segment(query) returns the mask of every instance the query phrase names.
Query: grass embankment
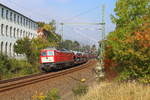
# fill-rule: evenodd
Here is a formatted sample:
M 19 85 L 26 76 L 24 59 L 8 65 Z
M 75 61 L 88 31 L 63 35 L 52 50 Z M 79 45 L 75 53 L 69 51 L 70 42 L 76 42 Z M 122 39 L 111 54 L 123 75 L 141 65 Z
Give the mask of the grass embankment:
M 120 83 L 122 84 L 116 83 L 110 83 L 105 82 L 101 83 L 98 85 L 93 86 L 95 87 L 90 88 L 88 93 L 82 97 L 80 97 L 76 100 L 150 100 L 150 86 L 146 85 L 139 84 L 134 82 L 132 83 Z

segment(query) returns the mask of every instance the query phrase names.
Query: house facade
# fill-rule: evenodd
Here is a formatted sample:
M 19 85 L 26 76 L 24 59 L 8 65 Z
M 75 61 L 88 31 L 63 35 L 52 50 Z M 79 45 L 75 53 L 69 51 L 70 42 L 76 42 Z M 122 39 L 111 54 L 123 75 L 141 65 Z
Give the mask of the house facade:
M 38 26 L 36 22 L 20 13 L 10 8 L 9 8 L 6 6 L 0 3 L 0 52 L 9 56 L 10 57 L 14 57 L 21 56 L 23 55 L 18 55 L 15 53 L 14 52 L 13 47 L 16 41 L 19 39 L 26 37 L 33 38 L 37 36 L 37 32 Z

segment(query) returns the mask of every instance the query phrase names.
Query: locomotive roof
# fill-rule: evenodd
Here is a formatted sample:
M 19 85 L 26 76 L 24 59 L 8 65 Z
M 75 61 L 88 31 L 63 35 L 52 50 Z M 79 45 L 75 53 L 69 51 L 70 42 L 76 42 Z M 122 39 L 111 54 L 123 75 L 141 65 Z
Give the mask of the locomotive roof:
M 43 50 L 58 50 L 56 48 L 52 47 L 48 47 Z
M 54 47 L 48 47 L 42 50 L 55 50 L 63 52 L 71 53 L 73 52 L 66 49 L 57 49 Z
M 66 49 L 60 49 L 59 51 L 64 52 L 71 53 L 73 52 Z

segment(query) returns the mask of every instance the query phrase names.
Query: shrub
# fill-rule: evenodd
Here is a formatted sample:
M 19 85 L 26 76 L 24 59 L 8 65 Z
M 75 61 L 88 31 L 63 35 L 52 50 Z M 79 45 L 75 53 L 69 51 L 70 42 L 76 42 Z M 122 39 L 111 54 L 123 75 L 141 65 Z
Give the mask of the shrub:
M 58 90 L 54 88 L 55 89 L 53 89 L 50 91 L 48 93 L 45 99 L 46 100 L 59 100 L 60 98 Z
M 1 54 L 0 55 L 0 79 L 2 79 L 5 74 L 10 73 L 10 71 L 12 67 L 12 66 L 8 57 L 8 56 Z
M 77 86 L 72 89 L 72 93 L 73 92 L 75 96 L 80 96 L 85 95 L 88 91 L 88 86 L 84 84 L 78 84 Z
M 50 89 L 52 90 L 48 92 L 46 97 L 43 93 L 39 93 L 35 92 L 37 93 L 33 96 L 32 97 L 33 100 L 59 100 L 60 98 L 58 90 L 54 88 L 55 89 Z
M 0 79 L 7 79 L 17 77 L 31 74 L 39 72 L 38 65 L 39 64 L 36 64 L 33 66 L 25 60 L 17 60 L 12 58 L 8 58 L 8 56 L 1 54 L 0 55 Z

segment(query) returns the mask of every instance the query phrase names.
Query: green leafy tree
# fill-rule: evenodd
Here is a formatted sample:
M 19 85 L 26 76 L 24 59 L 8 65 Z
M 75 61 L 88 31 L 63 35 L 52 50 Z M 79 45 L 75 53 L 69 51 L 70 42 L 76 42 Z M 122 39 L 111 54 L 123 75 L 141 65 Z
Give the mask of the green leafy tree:
M 14 51 L 19 54 L 25 54 L 29 63 L 33 64 L 35 60 L 34 49 L 32 46 L 32 42 L 29 38 L 25 37 L 27 38 L 24 38 L 15 42 L 17 43 L 14 45 Z
M 73 44 L 74 43 L 70 40 L 66 40 L 64 41 L 63 41 L 61 45 L 63 49 L 64 48 L 68 50 L 72 50 Z
M 53 21 L 49 22 L 49 24 L 47 24 L 43 22 L 38 22 L 39 29 L 40 28 L 44 29 L 44 31 L 47 35 L 47 39 L 48 41 L 54 43 L 52 44 L 57 44 L 57 46 L 60 44 L 61 40 L 61 36 L 56 33 L 56 24 L 55 20 L 51 20 Z
M 45 23 L 46 22 L 37 22 L 39 28 L 40 27 L 44 27 Z
M 117 27 L 124 27 L 130 24 L 130 25 L 134 26 L 138 26 L 137 25 L 142 23 L 142 19 L 140 19 L 144 16 L 146 16 L 150 14 L 150 7 L 149 3 L 150 1 L 148 0 L 118 0 L 116 4 L 116 8 L 114 9 L 115 13 L 115 16 L 112 16 L 112 19 L 115 24 L 116 22 Z
M 79 51 L 80 47 L 80 43 L 78 41 L 74 41 L 73 44 L 73 50 L 78 51 Z
M 28 38 L 23 38 L 25 39 L 18 40 L 16 43 L 16 45 L 14 45 L 14 51 L 19 54 L 25 54 L 27 58 L 28 62 L 32 63 L 30 64 L 36 64 L 34 63 L 39 62 L 40 50 L 48 47 L 55 47 L 56 45 L 56 44 L 52 42 L 52 43 L 42 38 L 35 38 L 31 40 Z
M 112 20 L 116 25 L 116 29 L 108 35 L 106 43 L 105 54 L 105 60 L 104 58 L 105 66 L 106 70 L 110 73 L 115 74 L 111 72 L 112 69 L 112 71 L 117 69 L 118 73 L 120 76 L 121 80 L 138 79 L 146 77 L 149 77 L 147 73 L 150 73 L 149 66 L 150 64 L 146 61 L 150 58 L 148 56 L 149 52 L 148 46 L 146 47 L 142 47 L 145 45 L 150 42 L 144 37 L 150 37 L 145 34 L 149 34 L 144 30 L 149 30 L 148 27 L 150 20 L 150 1 L 148 0 L 118 0 L 116 4 L 116 8 L 114 10 L 116 15 L 112 16 Z M 141 43 L 143 46 L 140 47 Z M 109 75 L 112 76 L 114 75 Z
M 92 45 L 91 50 L 92 53 L 95 54 L 97 53 L 97 50 L 96 45 Z

